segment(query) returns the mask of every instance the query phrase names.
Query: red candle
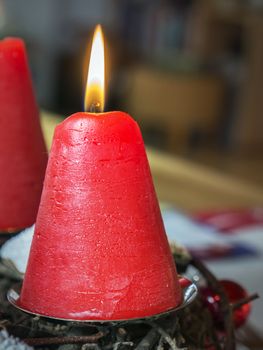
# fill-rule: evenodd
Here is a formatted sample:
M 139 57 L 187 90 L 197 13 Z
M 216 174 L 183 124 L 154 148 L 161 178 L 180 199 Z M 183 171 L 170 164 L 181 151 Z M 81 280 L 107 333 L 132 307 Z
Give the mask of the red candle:
M 6 231 L 9 232 L 18 230 L 25 227 L 31 226 L 35 221 L 39 204 L 44 176 L 47 160 L 47 154 L 42 134 L 39 120 L 38 109 L 34 97 L 24 44 L 22 40 L 13 38 L 8 38 L 0 41 L 0 124 L 1 122 L 0 132 L 0 232 Z
M 74 113 L 56 128 L 48 164 L 29 260 L 19 303 L 26 310 L 43 315 L 65 319 L 82 320 L 115 320 L 139 318 L 154 315 L 173 309 L 181 303 L 181 291 L 175 267 L 166 236 L 139 127 L 131 117 L 123 112 L 89 113 Z

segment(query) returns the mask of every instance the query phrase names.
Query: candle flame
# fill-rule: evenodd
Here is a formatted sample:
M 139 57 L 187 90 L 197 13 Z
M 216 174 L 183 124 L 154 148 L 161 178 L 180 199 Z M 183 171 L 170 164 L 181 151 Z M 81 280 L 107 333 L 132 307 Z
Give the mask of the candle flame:
M 105 67 L 104 46 L 104 42 L 102 30 L 101 26 L 97 25 L 94 32 L 91 51 L 90 60 L 87 79 L 84 104 L 85 111 L 100 112 L 104 111 L 105 97 L 104 87 L 105 83 Z

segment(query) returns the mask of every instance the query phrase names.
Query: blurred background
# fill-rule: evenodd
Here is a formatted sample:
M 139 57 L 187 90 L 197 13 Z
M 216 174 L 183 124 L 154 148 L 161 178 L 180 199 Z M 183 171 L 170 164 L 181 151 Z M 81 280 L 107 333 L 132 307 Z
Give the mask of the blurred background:
M 41 108 L 66 116 L 83 108 L 84 57 L 95 25 L 101 22 L 106 38 L 109 75 L 106 110 L 119 109 L 129 112 L 140 124 L 146 143 L 167 152 L 185 157 L 263 186 L 263 139 L 262 135 L 263 79 L 263 0 L 257 0 L 98 0 L 94 1 L 88 0 L 0 0 L 0 36 L 22 36 L 26 42 L 38 100 Z
M 262 271 L 263 257 L 263 212 L 262 208 L 263 200 L 263 116 L 263 0 L 46 0 L 0 0 L 0 38 L 7 36 L 21 36 L 26 42 L 37 98 L 41 109 L 65 117 L 82 110 L 89 51 L 95 24 L 102 24 L 106 40 L 107 74 L 108 82 L 106 110 L 125 110 L 138 121 L 148 148 L 148 155 L 169 241 L 182 243 L 196 256 L 208 261 L 208 266 L 220 278 L 234 278 L 245 286 L 251 293 L 256 292 L 263 295 Z M 263 335 L 263 303 L 261 299 L 253 310 L 251 320 L 253 326 Z M 45 113 L 46 133 L 50 141 L 58 119 Z M 254 345 L 241 349 L 263 349 L 263 339 L 254 332 L 248 337 Z

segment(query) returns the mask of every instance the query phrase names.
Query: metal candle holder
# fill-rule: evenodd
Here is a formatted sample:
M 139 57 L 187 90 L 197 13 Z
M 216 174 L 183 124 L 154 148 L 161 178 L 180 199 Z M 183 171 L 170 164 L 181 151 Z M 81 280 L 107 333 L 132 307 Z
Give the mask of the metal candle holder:
M 177 307 L 173 309 L 154 315 L 149 316 L 142 318 L 135 318 L 127 320 L 98 320 L 79 320 L 59 318 L 53 317 L 39 313 L 35 313 L 20 306 L 19 303 L 20 291 L 15 291 L 14 289 L 10 289 L 7 294 L 7 298 L 11 305 L 20 310 L 30 315 L 46 318 L 52 320 L 66 321 L 70 322 L 79 323 L 115 323 L 129 321 L 151 320 L 166 316 L 170 314 L 175 313 L 189 306 L 194 300 L 198 296 L 198 291 L 197 286 L 193 283 L 192 283 L 182 290 L 183 294 L 183 300 L 181 304 Z

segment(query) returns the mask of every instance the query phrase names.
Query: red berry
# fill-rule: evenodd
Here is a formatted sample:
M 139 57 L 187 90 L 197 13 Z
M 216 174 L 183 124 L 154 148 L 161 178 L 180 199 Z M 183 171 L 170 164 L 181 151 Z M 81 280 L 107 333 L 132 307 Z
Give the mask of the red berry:
M 234 304 L 244 298 L 248 297 L 248 293 L 247 292 L 242 286 L 237 283 L 233 281 L 227 280 L 221 280 L 220 282 L 224 289 L 228 297 L 231 304 Z M 236 328 L 237 328 L 243 325 L 246 321 L 250 313 L 251 309 L 251 305 L 252 304 L 248 303 L 241 306 L 233 312 L 234 324 Z
M 223 316 L 220 309 L 220 295 L 216 293 L 209 287 L 205 287 L 200 290 L 200 293 L 205 306 L 209 309 L 216 324 L 221 330 L 223 327 Z M 247 291 L 241 286 L 237 283 L 229 280 L 220 280 L 220 283 L 224 289 L 225 292 L 228 297 L 230 303 L 233 304 L 248 296 Z M 251 305 L 249 303 L 243 305 L 239 308 L 233 311 L 233 320 L 235 328 L 237 328 L 241 326 L 245 323 L 247 319 L 251 309 Z

